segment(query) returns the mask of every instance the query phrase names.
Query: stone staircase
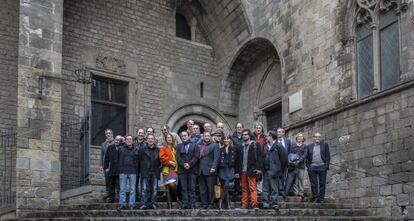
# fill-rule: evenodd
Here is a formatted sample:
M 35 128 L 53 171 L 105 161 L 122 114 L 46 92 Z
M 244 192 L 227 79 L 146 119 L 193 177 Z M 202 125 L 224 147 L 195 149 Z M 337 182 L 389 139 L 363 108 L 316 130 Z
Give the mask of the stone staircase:
M 179 209 L 175 202 L 172 209 L 167 209 L 167 203 L 160 202 L 157 210 L 137 210 L 139 209 L 117 211 L 117 204 L 100 203 L 76 204 L 63 205 L 46 211 L 35 211 L 24 213 L 18 220 L 75 220 L 79 221 L 86 220 L 221 220 L 225 221 L 230 220 L 302 220 L 307 221 L 344 220 L 390 220 L 390 218 L 371 216 L 368 210 L 357 208 L 350 204 L 341 204 L 330 201 L 321 204 L 315 203 L 303 202 L 301 198 L 297 197 L 289 197 L 279 202 L 280 210 L 266 210 L 240 209 L 240 203 L 233 202 L 230 207 L 234 209 L 222 210 L 215 209 L 209 210 L 198 209 L 192 210 L 187 210 Z

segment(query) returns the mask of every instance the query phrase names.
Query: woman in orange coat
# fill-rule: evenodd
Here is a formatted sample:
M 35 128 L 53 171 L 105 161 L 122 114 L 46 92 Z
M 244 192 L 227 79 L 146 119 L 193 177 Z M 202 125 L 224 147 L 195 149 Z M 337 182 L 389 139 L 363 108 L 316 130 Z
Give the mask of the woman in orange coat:
M 168 192 L 170 193 L 170 197 L 176 199 L 177 195 L 177 184 L 178 178 L 177 171 L 176 148 L 176 143 L 173 136 L 169 133 L 165 135 L 165 141 L 164 145 L 160 148 L 159 155 L 162 167 L 163 182 L 161 185 L 167 187 L 169 191 Z

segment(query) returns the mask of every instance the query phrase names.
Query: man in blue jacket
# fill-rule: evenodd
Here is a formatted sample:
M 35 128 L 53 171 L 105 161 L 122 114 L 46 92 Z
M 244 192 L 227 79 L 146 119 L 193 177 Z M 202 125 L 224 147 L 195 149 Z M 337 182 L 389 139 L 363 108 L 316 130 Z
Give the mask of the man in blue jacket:
M 306 165 L 308 169 L 308 172 L 311 185 L 312 199 L 313 202 L 321 203 L 324 201 L 325 193 L 327 170 L 329 170 L 330 160 L 330 156 L 329 145 L 325 142 L 321 140 L 321 134 L 318 132 L 314 134 L 313 139 L 314 143 L 307 145 L 306 150 L 305 157 L 306 161 Z

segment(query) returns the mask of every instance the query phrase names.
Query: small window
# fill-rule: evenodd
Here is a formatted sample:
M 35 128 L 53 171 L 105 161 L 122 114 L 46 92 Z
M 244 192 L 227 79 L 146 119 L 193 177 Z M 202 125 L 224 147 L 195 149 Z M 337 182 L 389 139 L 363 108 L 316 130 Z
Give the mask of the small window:
M 191 30 L 186 19 L 183 15 L 180 14 L 176 14 L 176 36 L 182 38 L 189 40 L 191 40 Z
M 125 82 L 94 76 L 91 91 L 92 89 L 91 104 L 92 102 L 91 125 L 91 145 L 100 145 L 105 139 L 104 133 L 105 129 L 109 128 L 113 130 L 114 135 L 119 135 L 117 134 L 126 135 L 127 97 L 127 88 L 128 84 Z

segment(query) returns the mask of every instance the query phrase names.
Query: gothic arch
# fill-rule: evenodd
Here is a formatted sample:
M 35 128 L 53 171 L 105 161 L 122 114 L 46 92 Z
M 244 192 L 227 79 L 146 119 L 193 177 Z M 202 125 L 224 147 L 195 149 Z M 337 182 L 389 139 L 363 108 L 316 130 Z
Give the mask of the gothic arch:
M 221 91 L 222 93 L 221 97 L 222 99 L 221 104 L 226 107 L 224 109 L 236 110 L 238 105 L 238 99 L 240 94 L 241 86 L 245 77 L 256 60 L 261 56 L 266 56 L 271 61 L 267 69 L 264 74 L 265 75 L 261 81 L 259 86 L 256 90 L 255 103 L 258 104 L 260 97 L 260 91 L 269 72 L 273 68 L 274 64 L 280 65 L 280 70 L 282 65 L 276 48 L 272 42 L 266 38 L 262 37 L 257 37 L 248 40 L 238 48 L 238 49 L 232 56 L 227 69 L 227 74 L 224 78 Z

